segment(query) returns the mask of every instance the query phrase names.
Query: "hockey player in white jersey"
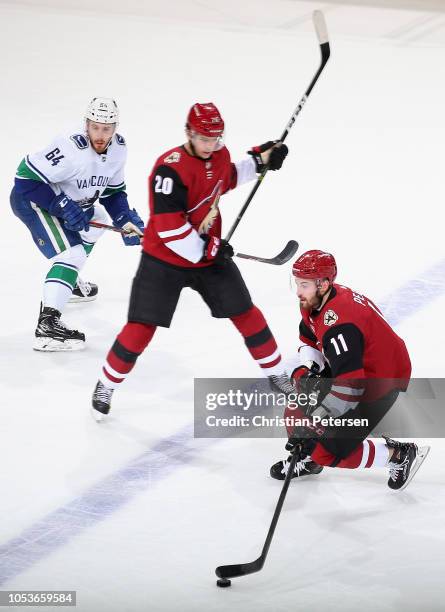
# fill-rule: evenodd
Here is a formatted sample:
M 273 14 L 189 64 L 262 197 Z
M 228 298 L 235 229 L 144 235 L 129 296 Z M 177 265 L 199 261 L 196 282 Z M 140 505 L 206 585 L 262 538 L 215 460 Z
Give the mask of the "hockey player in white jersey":
M 52 263 L 44 281 L 43 296 L 33 349 L 43 351 L 79 350 L 85 347 L 85 333 L 67 328 L 60 318 L 67 301 L 90 301 L 96 297 L 97 286 L 80 281 L 78 275 L 92 249 L 104 230 L 89 226 L 90 221 L 107 222 L 109 214 L 115 226 L 124 230 L 123 240 L 126 245 L 139 245 L 145 226 L 135 209 L 130 210 L 125 189 L 124 170 L 127 153 L 125 140 L 116 130 L 119 118 L 116 102 L 108 98 L 94 98 L 87 107 L 84 124 L 79 130 L 57 136 L 49 146 L 42 150 L 26 156 L 19 165 L 10 199 L 13 212 L 28 228 L 37 247 Z

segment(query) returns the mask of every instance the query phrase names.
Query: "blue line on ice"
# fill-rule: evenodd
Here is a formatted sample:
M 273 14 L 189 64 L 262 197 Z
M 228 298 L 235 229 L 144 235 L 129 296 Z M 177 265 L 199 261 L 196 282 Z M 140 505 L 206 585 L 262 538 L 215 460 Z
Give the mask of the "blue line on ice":
M 110 516 L 126 504 L 139 493 L 151 487 L 168 476 L 185 463 L 192 461 L 203 449 L 217 441 L 217 439 L 207 439 L 194 440 L 192 423 L 169 437 L 160 441 L 151 449 L 134 459 L 121 469 L 93 485 L 84 494 L 49 514 L 26 529 L 17 537 L 0 546 L 0 585 L 14 578 L 66 544 L 74 537 Z M 441 260 L 418 277 L 407 282 L 379 303 L 391 323 L 394 327 L 432 301 L 445 293 L 445 260 Z
M 44 517 L 26 529 L 17 537 L 0 546 L 0 585 L 13 578 L 66 544 L 75 536 L 92 527 L 117 511 L 139 493 L 151 487 L 182 465 L 194 460 L 199 453 L 217 439 L 205 439 L 193 440 L 193 424 L 189 424 L 170 437 L 160 441 L 148 451 L 135 458 L 124 467 L 93 485 L 79 497 Z M 192 441 L 198 445 L 188 445 Z

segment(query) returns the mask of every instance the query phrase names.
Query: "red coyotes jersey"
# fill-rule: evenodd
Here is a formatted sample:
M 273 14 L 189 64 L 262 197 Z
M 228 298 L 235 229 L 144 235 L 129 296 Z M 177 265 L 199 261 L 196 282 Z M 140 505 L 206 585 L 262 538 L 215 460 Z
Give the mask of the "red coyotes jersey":
M 203 241 L 200 235 L 205 234 L 221 237 L 221 218 L 218 205 L 220 195 L 235 187 L 237 182 L 237 170 L 226 147 L 214 152 L 208 160 L 190 155 L 182 145 L 166 152 L 156 162 L 149 178 L 149 198 L 150 216 L 143 243 L 143 250 L 150 255 L 170 264 L 190 268 L 208 266 L 212 263 L 200 261 L 203 254 Z
M 300 340 L 322 351 L 330 365 L 333 377 L 340 379 L 365 379 L 370 378 L 393 379 L 403 379 L 406 384 L 393 384 L 392 388 L 406 388 L 411 372 L 410 358 L 404 342 L 387 323 L 378 307 L 367 297 L 343 286 L 335 284 L 329 298 L 320 311 L 308 311 L 301 308 L 302 320 L 300 324 Z M 367 393 L 360 399 L 368 399 L 376 393 Z M 386 385 L 382 382 L 381 389 Z

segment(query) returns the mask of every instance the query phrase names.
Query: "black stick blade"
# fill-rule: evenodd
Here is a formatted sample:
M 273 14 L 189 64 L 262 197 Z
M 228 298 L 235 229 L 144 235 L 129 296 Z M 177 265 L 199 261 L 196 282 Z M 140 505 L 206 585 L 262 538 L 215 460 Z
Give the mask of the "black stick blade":
M 220 566 L 216 568 L 215 573 L 219 578 L 233 578 L 248 575 L 257 572 L 261 570 L 264 564 L 264 560 L 261 555 L 257 560 L 243 564 L 236 564 Z
M 236 253 L 236 256 L 240 258 L 248 259 L 263 263 L 275 265 L 282 265 L 290 260 L 294 256 L 297 251 L 299 246 L 298 242 L 291 240 L 287 244 L 284 248 L 279 254 L 272 258 L 265 258 L 253 255 L 250 255 L 242 253 Z
M 321 50 L 322 58 L 322 63 L 323 67 L 326 64 L 330 57 L 330 47 L 329 43 L 324 43 L 324 44 L 320 46 Z
M 317 35 L 318 41 L 320 45 L 322 57 L 322 63 L 325 64 L 328 60 L 330 56 L 330 50 L 329 37 L 325 20 L 323 13 L 319 10 L 313 11 L 313 22 L 315 30 Z

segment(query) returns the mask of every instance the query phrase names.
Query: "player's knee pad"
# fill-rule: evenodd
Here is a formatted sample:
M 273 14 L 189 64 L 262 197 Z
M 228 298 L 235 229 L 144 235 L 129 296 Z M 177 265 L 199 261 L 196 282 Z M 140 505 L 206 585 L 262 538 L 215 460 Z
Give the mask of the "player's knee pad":
M 52 263 L 64 263 L 73 266 L 79 270 L 82 268 L 86 261 L 87 255 L 84 248 L 82 244 L 78 244 L 64 251 L 59 254 L 54 258 Z
M 135 353 L 141 353 L 146 347 L 152 338 L 156 330 L 156 326 L 153 325 L 135 322 L 128 322 L 117 337 L 117 340 L 127 349 Z

